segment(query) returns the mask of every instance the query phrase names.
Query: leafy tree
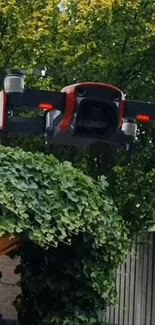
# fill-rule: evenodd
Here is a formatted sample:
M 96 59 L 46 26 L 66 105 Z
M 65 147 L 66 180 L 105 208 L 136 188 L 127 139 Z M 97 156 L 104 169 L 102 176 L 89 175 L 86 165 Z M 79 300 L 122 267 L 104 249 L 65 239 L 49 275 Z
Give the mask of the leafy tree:
M 64 6 L 65 10 L 60 14 L 60 18 L 57 22 L 59 32 L 57 40 L 62 40 L 61 46 L 64 57 L 63 66 L 60 68 L 64 71 L 65 79 L 61 78 L 67 83 L 92 80 L 111 83 L 120 87 L 132 99 L 155 101 L 154 92 L 154 66 L 152 53 L 154 53 L 154 3 L 151 1 L 140 0 L 135 2 L 129 1 L 116 1 L 106 5 L 105 1 L 93 2 L 86 1 L 82 8 L 78 1 L 64 1 Z M 122 150 L 100 143 L 93 145 L 85 151 L 85 160 L 84 169 L 95 178 L 103 174 L 107 176 L 110 184 L 110 193 L 115 201 L 125 219 L 130 223 L 132 231 L 140 231 L 145 229 L 144 222 L 147 228 L 154 220 L 154 198 L 143 184 L 146 184 L 145 173 L 151 173 L 154 166 L 154 127 L 149 125 L 149 127 L 140 125 L 139 129 L 138 142 L 130 165 L 128 155 Z M 75 162 L 68 150 L 68 159 L 78 166 L 78 158 L 80 154 L 77 150 L 77 157 Z M 145 197 L 147 197 L 147 209 L 145 210 L 143 202 Z M 136 181 L 141 169 L 141 183 Z M 52 58 L 48 56 L 48 64 L 50 67 Z M 112 169 L 117 165 L 122 167 L 118 168 Z M 133 181 L 131 185 L 131 175 L 133 175 Z M 119 188 L 123 188 L 121 196 Z M 66 46 L 63 53 L 63 45 Z M 62 150 L 58 155 L 62 156 Z M 134 218 L 133 215 L 133 204 L 134 206 Z M 138 211 L 136 206 L 139 206 Z
M 106 175 L 110 185 L 107 189 L 117 206 L 122 218 L 110 211 L 102 222 L 106 222 L 101 230 L 106 242 L 97 248 L 92 243 L 94 239 L 83 233 L 76 236 L 72 235 L 72 245 L 68 247 L 60 241 L 56 249 L 52 248 L 46 254 L 44 250 L 29 242 L 20 253 L 22 258 L 22 266 L 17 270 L 22 276 L 21 284 L 23 294 L 17 302 L 21 323 L 32 323 L 28 315 L 28 311 L 34 324 L 53 324 L 102 324 L 96 315 L 96 309 L 105 308 L 106 304 L 113 300 L 115 296 L 115 270 L 118 264 L 122 262 L 133 234 L 148 228 L 154 221 L 154 200 L 153 195 L 154 187 L 154 128 L 140 127 L 139 141 L 136 147 L 136 153 L 131 163 L 124 167 L 127 163 L 127 155 L 124 151 L 99 143 L 92 146 L 87 150 L 79 150 L 72 148 L 51 148 L 52 152 L 62 161 L 67 160 L 72 161 L 74 166 L 81 168 L 88 174 L 97 180 L 100 175 Z M 74 0 L 61 2 L 63 10 L 58 9 L 58 2 L 54 1 L 49 3 L 45 1 L 42 5 L 39 0 L 28 5 L 28 1 L 22 1 L 22 6 L 16 1 L 7 1 L 6 10 L 3 3 L 3 11 L 1 15 L 2 27 L 8 17 L 10 29 L 4 29 L 3 47 L 1 51 L 1 57 L 2 66 L 26 66 L 30 69 L 35 66 L 41 67 L 46 66 L 52 70 L 53 75 L 44 80 L 37 80 L 33 77 L 27 77 L 27 84 L 38 86 L 49 89 L 59 89 L 67 84 L 83 81 L 96 81 L 112 83 L 120 87 L 132 98 L 154 101 L 154 63 L 153 59 L 154 45 L 154 4 L 151 0 L 128 1 L 110 1 L 98 0 L 81 2 Z M 13 220 L 12 229 L 26 230 L 32 227 L 31 238 L 44 243 L 43 228 L 37 223 L 31 224 L 33 207 L 29 207 L 30 199 L 27 193 L 27 199 L 24 195 L 24 209 L 30 209 L 31 214 L 27 213 L 31 218 L 26 221 L 18 217 L 18 226 L 13 210 L 11 214 Z M 35 139 L 29 138 L 23 142 L 23 138 L 12 137 L 6 142 L 12 146 L 18 145 L 29 151 L 43 150 L 43 139 Z M 62 182 L 62 170 L 69 170 L 70 179 L 76 171 L 68 166 L 58 164 L 59 173 L 59 184 L 54 183 L 56 192 Z M 59 298 L 58 310 L 53 302 L 51 313 L 51 302 L 43 304 L 47 296 Z M 23 167 L 23 153 L 19 152 L 18 164 Z M 8 166 L 12 165 L 11 149 L 7 149 L 9 157 Z M 36 171 L 36 165 L 32 165 L 35 177 L 41 174 Z M 45 157 L 45 164 L 52 159 L 54 165 L 54 158 Z M 74 210 L 77 214 L 77 202 L 73 202 Z M 99 185 L 93 183 L 94 194 Z M 14 199 L 21 190 L 14 188 L 16 193 Z M 47 180 L 52 178 L 47 170 Z M 98 229 L 93 228 L 93 237 Z M 46 184 L 41 189 L 45 193 Z M 37 191 L 32 189 L 29 195 Z M 61 209 L 63 209 L 64 197 L 62 201 Z M 54 274 L 50 260 L 53 262 Z M 45 203 L 49 199 L 45 195 Z M 95 223 L 99 230 L 100 224 Z M 10 178 L 7 184 L 10 188 Z M 147 185 L 151 186 L 151 193 Z M 34 262 L 40 264 L 35 267 Z M 14 23 L 17 16 L 17 25 Z M 53 166 L 52 173 L 56 172 Z M 103 202 L 107 208 L 106 204 L 107 199 Z M 65 270 L 62 278 L 62 269 Z M 25 164 L 23 171 L 25 177 L 25 169 Z M 22 209 L 18 207 L 19 214 Z M 75 287 L 77 281 L 79 288 Z M 70 303 L 73 298 L 74 304 Z M 69 280 L 73 285 L 68 284 Z M 21 177 L 19 184 L 21 186 Z

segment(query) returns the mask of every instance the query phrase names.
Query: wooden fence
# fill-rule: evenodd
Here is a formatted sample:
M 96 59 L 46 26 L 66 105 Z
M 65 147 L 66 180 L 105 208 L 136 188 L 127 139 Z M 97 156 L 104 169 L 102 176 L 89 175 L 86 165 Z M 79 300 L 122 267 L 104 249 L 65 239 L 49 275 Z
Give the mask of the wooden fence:
M 117 277 L 118 305 L 114 307 L 113 306 L 108 308 L 106 316 L 106 320 L 107 324 L 118 325 L 155 325 L 155 232 L 150 232 L 144 242 L 137 239 L 135 244 L 133 246 L 133 254 L 127 259 L 126 264 L 118 268 Z
M 117 274 L 117 283 L 116 283 L 118 294 L 118 305 L 114 307 L 112 306 L 108 308 L 106 315 L 106 323 L 112 325 L 155 325 L 155 232 L 150 232 L 145 239 L 145 243 L 138 238 L 133 246 L 133 254 L 129 256 L 125 264 L 118 269 Z M 8 309 L 8 303 L 11 309 L 13 297 L 9 286 L 9 294 L 7 297 L 7 287 L 0 288 L 0 313 L 2 313 L 4 317 L 12 318 L 13 314 L 10 315 Z M 13 276 L 13 261 L 9 262 L 7 257 L 2 257 L 4 262 L 1 261 L 1 270 L 3 274 L 3 282 L 14 282 L 15 280 Z

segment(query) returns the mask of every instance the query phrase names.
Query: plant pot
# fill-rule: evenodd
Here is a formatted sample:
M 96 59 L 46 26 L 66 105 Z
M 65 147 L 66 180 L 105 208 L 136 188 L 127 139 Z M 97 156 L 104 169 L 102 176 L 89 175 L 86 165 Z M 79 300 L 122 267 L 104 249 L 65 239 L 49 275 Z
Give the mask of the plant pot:
M 14 238 L 11 238 L 10 234 L 8 235 L 4 235 L 4 236 L 0 238 L 0 256 L 4 255 L 15 249 L 20 246 L 20 236 L 18 235 L 14 235 Z

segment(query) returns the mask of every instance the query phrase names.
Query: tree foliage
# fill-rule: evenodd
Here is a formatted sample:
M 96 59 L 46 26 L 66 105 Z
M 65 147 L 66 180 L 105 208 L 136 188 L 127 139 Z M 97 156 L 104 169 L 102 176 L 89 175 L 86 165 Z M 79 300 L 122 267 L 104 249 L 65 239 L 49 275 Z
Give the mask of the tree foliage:
M 42 245 L 50 245 L 57 246 L 59 241 L 64 241 L 69 244 L 73 233 L 77 235 L 80 231 L 88 233 L 95 238 L 96 245 L 102 246 L 105 242 L 106 238 L 105 231 L 110 232 L 113 226 L 114 228 L 113 233 L 118 241 L 122 239 L 121 219 L 117 214 L 117 210 L 115 209 L 111 200 L 107 198 L 105 190 L 106 182 L 104 178 L 98 183 L 75 168 L 68 162 L 61 163 L 51 155 L 47 156 L 39 153 L 32 154 L 17 148 L 13 149 L 1 146 L 0 155 L 1 166 L 0 169 L 0 189 L 1 209 L 0 232 L 1 236 L 7 231 L 10 233 L 28 231 L 31 239 Z
M 2 217 L 1 235 L 5 231 L 29 231 L 30 237 L 41 244 L 49 244 L 54 238 L 57 248 L 51 247 L 47 252 L 31 242 L 21 250 L 22 266 L 16 271 L 21 275 L 22 295 L 16 303 L 19 312 L 21 324 L 77 324 L 102 324 L 95 313 L 115 298 L 115 271 L 128 249 L 133 234 L 146 229 L 154 222 L 154 144 L 155 130 L 153 126 L 145 127 L 139 126 L 139 138 L 134 156 L 129 164 L 127 154 L 122 150 L 100 143 L 95 144 L 86 150 L 52 146 L 51 151 L 60 160 L 50 157 L 2 148 L 1 160 L 14 172 L 9 175 L 9 169 L 2 169 L 6 176 L 6 183 L 1 175 Z M 75 0 L 54 1 L 42 3 L 38 0 L 34 2 L 11 0 L 13 1 L 0 1 L 1 39 L 1 63 L 3 67 L 28 66 L 29 71 L 34 66 L 41 67 L 46 66 L 52 70 L 53 75 L 44 80 L 26 76 L 27 85 L 51 89 L 61 89 L 64 85 L 82 81 L 95 81 L 111 83 L 121 88 L 132 99 L 155 101 L 154 90 L 154 75 L 155 71 L 153 54 L 155 49 L 154 32 L 155 6 L 152 0 L 125 1 L 121 0 L 112 1 L 96 0 L 79 2 Z M 14 147 L 19 146 L 28 151 L 43 151 L 43 139 L 16 137 L 7 138 L 7 145 Z M 106 175 L 110 185 L 104 192 L 97 180 L 102 175 Z M 96 180 L 94 181 L 63 161 L 69 161 Z M 58 227 L 54 230 L 48 226 L 54 220 L 55 212 L 58 216 Z M 85 209 L 86 214 L 82 215 L 81 207 L 86 205 L 81 196 L 88 199 L 89 191 L 89 205 Z M 113 208 L 112 200 L 107 199 L 107 190 L 110 194 L 118 209 Z M 28 190 L 21 191 L 27 182 L 33 187 Z M 66 245 L 63 241 L 71 238 L 73 245 Z M 69 203 L 70 212 L 65 206 L 67 199 Z M 39 170 L 45 166 L 46 174 Z M 37 201 L 40 194 L 42 205 Z M 4 194 L 4 189 L 8 194 L 7 198 Z M 46 205 L 47 211 L 41 210 Z M 105 186 L 105 178 L 101 185 Z M 12 217 L 12 227 L 9 221 Z M 78 231 L 78 236 L 72 233 Z M 62 215 L 65 219 L 62 224 Z M 97 204 L 97 210 L 93 210 Z M 98 246 L 95 245 L 98 238 Z M 20 202 L 20 206 L 15 206 Z
M 22 248 L 20 255 L 21 259 L 21 265 L 17 268 L 16 272 L 21 275 L 21 282 L 22 294 L 17 297 L 15 304 L 18 311 L 19 319 L 19 323 L 25 325 L 31 321 L 32 324 L 78 324 L 103 324 L 103 311 L 109 303 L 116 303 L 115 272 L 114 264 L 118 264 L 118 248 L 122 256 L 121 247 L 119 242 L 119 249 L 114 243 L 114 239 L 109 246 L 108 242 L 97 248 L 92 237 L 82 233 L 77 236 L 73 235 L 72 239 L 72 243 L 69 247 L 65 244 L 60 242 L 57 248 L 50 248 L 47 252 L 32 243 L 27 244 L 27 246 Z M 115 258 L 117 254 L 117 262 Z
M 1 236 L 7 233 L 13 234 L 26 232 L 29 238 L 40 246 L 27 243 L 21 255 L 23 264 L 16 270 L 23 276 L 21 282 L 24 296 L 18 297 L 16 304 L 19 309 L 20 321 L 24 324 L 30 323 L 37 324 L 75 324 L 100 324 L 98 313 L 106 304 L 114 301 L 115 295 L 115 271 L 118 264 L 124 261 L 130 245 L 130 240 L 128 231 L 112 200 L 106 196 L 107 183 L 104 176 L 97 182 L 71 166 L 68 162 L 61 163 L 51 155 L 29 153 L 17 148 L 13 149 L 0 146 L 0 193 L 1 207 L 0 230 Z M 20 302 L 18 306 L 18 298 L 20 298 Z M 24 304 L 25 299 L 29 300 Z
M 17 1 L 19 0 L 9 0 L 5 1 L 1 0 L 0 3 L 0 25 L 1 45 L 0 43 L 1 51 L 0 55 L 1 67 L 7 68 L 13 66 L 24 66 L 32 67 L 35 63 L 42 51 L 40 47 L 41 42 L 43 42 L 50 33 L 50 26 L 51 20 L 49 17 L 53 17 L 57 8 L 59 1 L 53 0 L 49 3 L 49 1 L 44 0 L 44 7 L 39 0 L 33 1 L 31 3 L 27 0 Z

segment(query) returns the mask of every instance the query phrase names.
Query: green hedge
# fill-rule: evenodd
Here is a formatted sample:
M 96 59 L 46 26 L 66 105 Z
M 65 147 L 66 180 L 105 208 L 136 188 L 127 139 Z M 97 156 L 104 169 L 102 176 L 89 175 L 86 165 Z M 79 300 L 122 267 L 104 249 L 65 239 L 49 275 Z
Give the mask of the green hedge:
M 21 274 L 22 296 L 17 299 L 16 304 L 22 324 L 30 323 L 37 324 L 100 324 L 98 317 L 98 311 L 105 308 L 106 304 L 114 301 L 116 296 L 115 283 L 115 272 L 118 264 L 123 262 L 130 247 L 130 243 L 128 231 L 111 198 L 107 198 L 107 182 L 103 176 L 98 182 L 87 176 L 67 162 L 60 162 L 53 155 L 48 156 L 43 154 L 26 152 L 18 148 L 11 148 L 0 145 L 0 206 L 1 210 L 0 223 L 0 235 L 19 233 L 26 233 L 33 242 L 28 241 L 20 252 L 22 264 L 17 269 L 17 273 Z M 49 298 L 49 305 L 43 302 L 43 296 L 45 301 Z M 54 304 L 55 299 L 61 303 Z
M 68 162 L 61 163 L 55 158 L 52 155 L 48 156 L 38 153 L 33 154 L 17 148 L 13 149 L 0 146 L 0 200 L 1 204 L 0 233 L 1 237 L 5 232 L 14 233 L 20 233 L 27 230 L 31 239 L 44 246 L 49 245 L 57 246 L 59 241 L 65 241 L 70 244 L 72 234 L 78 234 L 80 231 L 88 233 L 95 238 L 96 245 L 101 246 L 107 241 L 107 237 L 111 236 L 111 245 L 115 239 L 119 245 L 126 235 L 123 230 L 124 225 L 122 220 L 114 206 L 112 200 L 106 197 L 106 182 L 104 178 L 97 182 L 86 176 L 80 171 L 76 169 Z

